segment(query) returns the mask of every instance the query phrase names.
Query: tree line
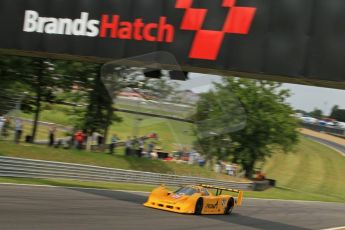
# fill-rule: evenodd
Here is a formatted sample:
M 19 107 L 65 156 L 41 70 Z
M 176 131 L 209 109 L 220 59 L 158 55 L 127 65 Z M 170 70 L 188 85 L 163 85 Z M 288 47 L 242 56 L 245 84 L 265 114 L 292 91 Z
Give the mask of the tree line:
M 31 133 L 31 142 L 35 141 L 39 119 L 43 103 L 60 103 L 64 100 L 59 96 L 62 93 L 73 94 L 73 102 L 78 103 L 82 101 L 87 104 L 87 109 L 81 112 L 75 126 L 80 129 L 86 130 L 88 133 L 97 132 L 105 134 L 105 138 L 109 127 L 114 121 L 120 121 L 120 118 L 114 113 L 113 100 L 104 87 L 101 81 L 101 64 L 82 62 L 57 60 L 42 58 L 24 57 L 0 55 L 0 90 L 10 96 L 15 95 L 20 101 L 22 111 L 33 113 L 33 127 Z M 4 107 L 5 99 L 2 102 Z
M 317 108 L 314 108 L 314 110 L 310 112 L 307 112 L 303 110 L 297 109 L 299 110 L 295 110 L 296 113 L 300 113 L 306 116 L 310 116 L 314 118 L 321 119 L 326 118 L 326 117 L 334 119 L 341 122 L 345 122 L 345 109 L 341 109 L 338 105 L 334 105 L 331 110 L 330 114 L 328 115 L 324 114 L 322 110 Z

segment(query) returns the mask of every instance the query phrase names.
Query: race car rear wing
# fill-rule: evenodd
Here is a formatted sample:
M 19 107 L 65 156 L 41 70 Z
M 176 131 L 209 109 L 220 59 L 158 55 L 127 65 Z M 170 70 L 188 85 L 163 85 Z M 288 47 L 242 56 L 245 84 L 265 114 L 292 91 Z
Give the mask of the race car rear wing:
M 236 205 L 240 206 L 242 204 L 243 192 L 243 191 L 235 189 L 228 188 L 215 186 L 208 185 L 202 184 L 200 184 L 201 187 L 209 189 L 215 189 L 216 191 L 216 196 L 221 195 L 223 191 L 227 191 L 231 192 L 238 193 L 236 201 Z

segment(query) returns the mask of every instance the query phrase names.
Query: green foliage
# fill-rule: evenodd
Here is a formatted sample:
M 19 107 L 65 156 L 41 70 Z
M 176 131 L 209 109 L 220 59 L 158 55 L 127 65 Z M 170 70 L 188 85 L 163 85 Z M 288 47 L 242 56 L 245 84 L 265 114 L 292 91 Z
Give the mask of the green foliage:
M 250 178 L 252 175 L 255 163 L 264 160 L 278 150 L 289 151 L 296 144 L 298 139 L 296 131 L 297 125 L 296 119 L 292 116 L 293 112 L 290 106 L 285 103 L 285 99 L 289 96 L 289 91 L 280 89 L 280 84 L 266 81 L 259 81 L 231 78 L 226 78 L 223 84 L 217 84 L 215 92 L 210 92 L 202 95 L 198 107 L 196 118 L 197 121 L 208 119 L 212 123 L 208 124 L 211 128 L 213 121 L 216 127 L 221 117 L 218 113 L 228 113 L 234 110 L 238 112 L 238 116 L 223 116 L 225 119 L 221 121 L 226 132 L 222 132 L 218 135 L 200 138 L 197 143 L 207 154 L 209 159 L 216 157 L 219 159 L 231 158 L 233 162 L 240 163 L 246 171 L 246 176 Z M 225 129 L 241 121 L 246 119 L 246 124 L 244 128 L 237 131 L 231 132 L 232 129 Z M 241 110 L 235 98 L 239 100 L 245 112 L 244 117 L 240 118 Z M 205 127 L 197 125 L 196 133 Z M 212 108 L 207 110 L 212 112 L 205 112 L 205 107 Z M 231 120 L 233 117 L 239 121 Z
M 339 107 L 338 106 L 334 106 L 331 113 L 330 117 L 337 120 L 337 121 L 344 122 L 345 122 L 345 109 L 339 109 Z
M 26 91 L 26 87 L 22 83 L 16 80 L 14 82 L 13 79 L 18 79 L 17 69 L 20 67 L 20 58 L 11 56 L 0 55 L 0 116 L 8 113 L 15 109 L 18 104 L 21 100 L 23 95 L 20 93 Z
M 20 97 L 21 109 L 25 112 L 31 113 L 34 112 L 34 124 L 32 132 L 33 140 L 35 139 L 37 124 L 42 108 L 42 102 L 46 107 L 48 103 L 71 103 L 76 105 L 74 110 L 75 122 L 75 127 L 89 130 L 90 132 L 97 131 L 101 131 L 106 132 L 109 126 L 114 120 L 119 121 L 118 117 L 113 112 L 113 104 L 99 77 L 100 64 L 73 62 L 35 58 L 8 56 L 0 56 L 0 73 L 1 77 L 0 88 L 9 91 L 8 95 L 11 95 L 11 91 L 18 95 L 24 95 Z M 76 106 L 79 104 L 87 104 L 87 110 Z M 0 108 L 4 108 L 5 105 L 0 104 Z
M 92 90 L 89 95 L 89 101 L 85 115 L 83 124 L 82 125 L 84 129 L 88 130 L 89 133 L 96 132 L 104 133 L 104 136 L 107 136 L 108 127 L 115 121 L 119 122 L 122 119 L 114 113 L 113 100 L 108 93 L 101 81 L 100 75 L 97 75 L 94 80 L 94 82 L 92 86 Z
M 321 110 L 317 108 L 314 109 L 314 110 L 309 113 L 309 117 L 310 116 L 314 118 L 321 119 L 323 118 L 323 114 L 322 110 Z

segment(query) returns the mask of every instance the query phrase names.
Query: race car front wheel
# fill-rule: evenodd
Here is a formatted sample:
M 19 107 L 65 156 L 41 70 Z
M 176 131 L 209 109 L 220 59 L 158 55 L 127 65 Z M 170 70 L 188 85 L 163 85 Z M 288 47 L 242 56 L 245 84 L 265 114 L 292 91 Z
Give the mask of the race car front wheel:
M 231 214 L 232 211 L 235 203 L 233 198 L 230 198 L 228 202 L 227 207 L 225 209 L 224 214 L 227 215 Z
M 197 215 L 201 215 L 203 206 L 203 199 L 201 198 L 199 198 L 196 203 L 195 208 L 195 210 L 194 214 Z

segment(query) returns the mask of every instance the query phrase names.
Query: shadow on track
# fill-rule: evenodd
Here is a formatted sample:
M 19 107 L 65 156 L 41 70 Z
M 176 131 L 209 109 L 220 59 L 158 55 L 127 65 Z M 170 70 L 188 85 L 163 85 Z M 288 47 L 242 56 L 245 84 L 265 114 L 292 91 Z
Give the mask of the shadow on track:
M 118 200 L 122 201 L 129 202 L 141 205 L 147 200 L 147 196 L 143 195 L 140 195 L 133 193 L 119 191 L 103 190 L 84 189 L 74 188 L 69 188 L 75 191 L 101 196 L 113 199 L 114 200 Z

